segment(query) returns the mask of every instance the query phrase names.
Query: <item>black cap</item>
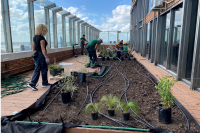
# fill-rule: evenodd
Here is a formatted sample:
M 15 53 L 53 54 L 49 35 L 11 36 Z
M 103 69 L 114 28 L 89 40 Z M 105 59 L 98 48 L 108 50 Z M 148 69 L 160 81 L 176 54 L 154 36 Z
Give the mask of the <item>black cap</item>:
M 85 36 L 84 34 L 83 36 Z

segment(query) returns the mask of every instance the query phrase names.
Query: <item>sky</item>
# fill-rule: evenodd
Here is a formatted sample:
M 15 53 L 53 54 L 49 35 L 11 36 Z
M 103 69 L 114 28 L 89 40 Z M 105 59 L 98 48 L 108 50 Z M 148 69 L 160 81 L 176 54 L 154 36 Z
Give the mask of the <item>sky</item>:
M 86 1 L 80 0 L 48 0 L 51 2 L 56 3 L 57 6 L 61 6 L 64 9 L 68 11 L 102 31 L 117 31 L 128 32 L 130 28 L 130 18 L 131 0 L 84 0 Z M 28 9 L 27 0 L 8 0 L 9 4 L 12 39 L 12 42 L 30 42 L 28 14 Z M 45 23 L 44 16 L 44 8 L 38 4 L 34 4 L 34 6 L 35 28 L 38 24 Z M 62 29 L 61 16 L 57 15 L 57 20 L 58 44 L 62 35 Z M 53 42 L 53 26 L 52 13 L 50 9 L 50 26 L 51 38 L 51 42 Z M 3 26 L 1 22 L 1 42 L 5 42 L 4 39 Z M 110 34 L 109 40 L 116 40 L 116 34 L 117 33 Z M 69 27 L 67 23 L 66 28 L 67 32 Z M 67 35 L 67 40 L 69 40 L 69 35 Z M 5 46 L 2 45 L 1 48 L 3 49 Z M 48 1 L 46 0 L 37 0 L 40 1 Z M 115 39 L 111 39 L 113 35 Z M 106 33 L 104 36 L 107 37 Z M 68 20 L 65 21 L 68 23 Z M 2 23 L 2 16 L 1 21 Z

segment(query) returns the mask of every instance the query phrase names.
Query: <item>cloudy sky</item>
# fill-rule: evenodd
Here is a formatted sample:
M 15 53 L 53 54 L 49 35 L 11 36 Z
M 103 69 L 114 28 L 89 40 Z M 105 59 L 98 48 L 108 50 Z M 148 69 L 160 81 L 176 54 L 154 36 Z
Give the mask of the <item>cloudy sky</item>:
M 129 30 L 131 0 L 84 0 L 86 1 L 80 0 L 50 0 L 50 2 L 54 2 L 58 6 L 62 6 L 65 10 L 69 11 L 73 14 L 101 30 L 110 31 L 116 31 L 120 30 L 123 32 L 128 32 Z M 11 29 L 12 35 L 12 41 L 15 42 L 30 42 L 28 16 L 27 0 L 9 0 L 10 12 Z M 44 23 L 44 8 L 38 4 L 34 4 L 34 8 L 35 26 L 36 26 L 41 23 Z M 60 36 L 62 36 L 61 18 L 62 17 L 58 15 L 57 21 L 58 25 L 58 41 L 60 41 Z M 53 38 L 52 13 L 50 10 L 51 27 L 50 29 L 52 37 L 50 38 Z M 1 42 L 4 42 L 3 27 L 1 22 Z M 116 33 L 114 33 L 109 36 L 112 38 L 112 36 L 116 37 Z M 67 29 L 66 29 L 68 32 L 68 24 L 67 25 Z M 67 36 L 67 41 L 69 38 L 69 36 Z M 42 1 L 48 1 L 46 0 L 39 0 Z M 53 42 L 53 39 L 50 40 Z M 68 23 L 67 19 L 66 23 Z M 105 36 L 107 36 L 106 33 Z

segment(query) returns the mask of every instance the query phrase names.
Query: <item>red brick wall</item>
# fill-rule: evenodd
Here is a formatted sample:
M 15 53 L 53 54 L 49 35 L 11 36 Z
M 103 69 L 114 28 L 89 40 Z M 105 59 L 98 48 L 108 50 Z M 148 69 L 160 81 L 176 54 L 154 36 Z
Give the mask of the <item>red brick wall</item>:
M 32 57 L 28 57 L 28 58 L 19 59 L 5 62 L 2 63 L 1 61 L 1 72 L 9 71 L 10 72 L 6 72 L 5 75 L 1 73 L 1 78 L 4 78 L 2 77 L 7 76 L 11 74 L 16 74 L 24 72 L 29 70 L 33 70 L 34 68 L 34 62 Z M 72 57 L 73 55 L 73 50 L 67 50 L 69 51 L 65 51 L 54 53 L 48 54 L 48 56 L 50 60 L 51 64 L 52 63 L 54 62 L 54 58 L 56 58 L 56 62 L 57 61 L 63 60 L 69 57 Z M 80 54 L 81 50 L 82 49 L 77 49 L 75 50 L 76 54 Z M 6 69 L 7 66 L 7 71 Z
M 146 23 L 150 22 L 149 21 L 153 19 L 153 12 L 151 11 L 146 17 Z M 167 10 L 169 8 L 178 2 L 182 0 L 174 0 L 174 1 L 168 4 L 167 5 Z M 156 12 L 155 16 L 157 16 L 158 13 Z M 161 13 L 165 11 L 166 10 L 162 10 Z M 168 2 L 172 0 L 167 0 Z

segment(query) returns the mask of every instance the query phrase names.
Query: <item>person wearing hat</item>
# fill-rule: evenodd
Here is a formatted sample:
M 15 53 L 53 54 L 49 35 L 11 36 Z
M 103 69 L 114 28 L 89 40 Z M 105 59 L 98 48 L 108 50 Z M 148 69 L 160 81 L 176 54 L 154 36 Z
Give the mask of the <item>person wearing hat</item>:
M 88 55 L 89 53 L 90 61 L 90 67 L 93 68 L 94 68 L 95 62 L 97 61 L 97 57 L 96 52 L 97 48 L 103 41 L 104 40 L 100 38 L 97 40 L 93 40 L 88 43 L 86 47 L 87 49 Z
M 127 57 L 128 55 L 128 48 L 127 43 L 123 43 L 123 47 L 124 53 Z
M 80 37 L 81 45 L 81 55 L 83 55 L 84 48 L 85 42 L 84 44 L 85 41 L 88 42 L 85 38 L 85 35 L 83 35 L 81 39 Z
M 120 43 L 120 44 L 117 45 L 117 50 L 118 48 L 117 52 L 117 56 L 119 59 L 121 55 L 121 51 L 123 50 L 122 44 L 123 45 L 122 41 L 123 43 L 123 39 Z

